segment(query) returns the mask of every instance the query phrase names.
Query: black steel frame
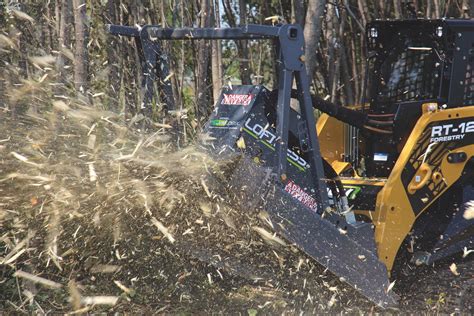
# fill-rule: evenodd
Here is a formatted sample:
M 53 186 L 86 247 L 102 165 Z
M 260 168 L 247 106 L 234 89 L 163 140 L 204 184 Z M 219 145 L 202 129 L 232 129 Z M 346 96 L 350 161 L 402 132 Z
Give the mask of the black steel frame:
M 276 144 L 277 160 L 276 173 L 281 180 L 286 180 L 287 158 L 291 93 L 294 79 L 296 82 L 302 118 L 306 125 L 309 141 L 308 153 L 310 157 L 310 169 L 315 191 L 319 192 L 320 202 L 324 211 L 328 205 L 326 185 L 323 180 L 324 172 L 316 130 L 308 78 L 304 62 L 304 38 L 302 28 L 298 25 L 287 24 L 279 26 L 251 25 L 231 28 L 162 28 L 158 26 L 148 25 L 141 27 L 132 27 L 117 25 L 107 25 L 108 32 L 114 35 L 121 35 L 135 38 L 139 50 L 144 78 L 142 85 L 144 96 L 143 113 L 151 114 L 150 102 L 153 96 L 153 81 L 168 75 L 167 63 L 163 62 L 160 41 L 165 40 L 216 40 L 220 39 L 233 40 L 259 40 L 266 39 L 273 40 L 278 55 L 278 91 L 276 136 L 279 140 Z M 174 106 L 170 84 L 166 84 L 163 88 L 170 109 Z
M 162 53 L 161 46 L 159 42 L 151 40 L 147 33 L 136 27 L 132 27 L 116 25 L 107 25 L 107 31 L 111 34 L 119 36 L 125 36 L 134 38 L 138 50 L 138 54 L 143 75 L 141 86 L 142 103 L 139 111 L 147 117 L 151 117 L 152 111 L 152 104 L 154 93 L 154 82 L 157 82 L 159 89 L 162 94 L 164 104 L 166 104 L 168 110 L 175 110 L 175 105 L 171 82 L 170 80 L 164 81 L 169 75 L 169 68 L 166 55 Z

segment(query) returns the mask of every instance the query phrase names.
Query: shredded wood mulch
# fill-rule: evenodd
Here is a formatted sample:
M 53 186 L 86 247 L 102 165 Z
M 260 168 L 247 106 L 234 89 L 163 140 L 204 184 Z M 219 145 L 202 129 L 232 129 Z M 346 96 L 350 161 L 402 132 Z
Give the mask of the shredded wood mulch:
M 76 100 L 65 99 L 12 118 L 5 112 L 0 123 L 0 293 L 0 311 L 31 313 L 61 312 L 74 314 L 105 311 L 152 313 L 177 313 L 184 312 L 221 313 L 232 312 L 253 315 L 260 313 L 372 313 L 380 310 L 321 266 L 273 233 L 264 214 L 256 210 L 241 209 L 221 181 L 232 166 L 232 161 L 216 162 L 193 146 L 177 149 L 168 134 L 168 126 L 158 126 L 153 133 L 143 133 L 127 125 L 123 118 L 113 113 L 88 107 Z M 453 307 L 436 298 L 405 295 L 400 309 L 388 313 L 429 311 L 451 312 Z M 458 267 L 458 272 L 463 276 L 464 268 Z

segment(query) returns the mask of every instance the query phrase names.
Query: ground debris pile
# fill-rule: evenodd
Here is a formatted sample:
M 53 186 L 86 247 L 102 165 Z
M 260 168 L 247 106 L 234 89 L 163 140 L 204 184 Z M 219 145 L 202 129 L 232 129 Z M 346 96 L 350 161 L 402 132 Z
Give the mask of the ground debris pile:
M 47 109 L 30 110 L 14 119 L 6 118 L 1 121 L 2 138 L 0 144 L 2 159 L 0 174 L 0 270 L 1 274 L 0 309 L 23 311 L 67 311 L 84 312 L 94 310 L 200 311 L 251 310 L 327 310 L 334 307 L 345 287 L 298 251 L 274 234 L 259 214 L 239 209 L 230 201 L 225 189 L 215 183 L 226 170 L 228 162 L 216 162 L 192 146 L 177 150 L 167 134 L 166 127 L 147 134 L 128 127 L 118 115 L 110 112 L 93 109 L 76 100 L 57 100 Z M 347 309 L 355 305 L 348 300 Z
M 0 310 L 20 312 L 65 312 L 82 313 L 90 311 L 176 312 L 241 312 L 245 314 L 285 312 L 369 312 L 379 310 L 333 275 L 274 233 L 266 212 L 241 208 L 222 180 L 232 167 L 233 161 L 216 162 L 195 146 L 177 149 L 168 132 L 168 126 L 162 126 L 149 134 L 130 127 L 117 114 L 92 108 L 77 100 L 64 98 L 42 107 L 38 107 L 14 118 L 5 117 L 1 122 L 0 150 L 2 161 L 0 170 Z M 421 298 L 414 305 L 406 295 L 404 311 L 434 308 Z

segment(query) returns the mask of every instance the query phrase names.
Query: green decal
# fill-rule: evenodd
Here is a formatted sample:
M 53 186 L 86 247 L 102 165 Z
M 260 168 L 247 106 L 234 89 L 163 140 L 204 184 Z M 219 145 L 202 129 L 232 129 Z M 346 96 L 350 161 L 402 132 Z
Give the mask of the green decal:
M 346 186 L 348 185 L 344 186 L 345 192 L 346 195 L 349 200 L 351 200 L 355 199 L 360 192 L 361 192 L 361 188 L 357 186 Z
M 220 127 L 225 127 L 227 124 L 228 120 L 217 119 L 213 119 L 212 121 L 211 119 L 211 126 Z

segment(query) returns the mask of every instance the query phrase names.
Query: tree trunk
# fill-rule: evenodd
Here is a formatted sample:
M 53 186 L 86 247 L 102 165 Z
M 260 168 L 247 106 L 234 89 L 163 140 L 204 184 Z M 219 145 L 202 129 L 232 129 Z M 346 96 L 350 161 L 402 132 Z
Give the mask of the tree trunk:
M 337 25 L 335 17 L 335 12 L 336 8 L 334 4 L 328 3 L 325 19 L 325 32 L 324 36 L 327 42 L 327 79 L 327 84 L 328 90 L 332 102 L 334 97 L 333 90 L 335 78 L 336 68 L 336 56 L 337 34 Z
M 401 0 L 395 0 L 393 1 L 394 5 L 394 10 L 395 18 L 397 19 L 401 19 L 402 15 L 402 11 Z
M 209 58 L 209 41 L 200 40 L 197 45 L 197 51 L 196 92 L 196 103 L 197 109 L 196 113 L 199 126 L 201 123 L 200 119 L 207 116 L 208 112 L 207 83 L 208 76 Z M 210 27 L 210 13 L 209 15 L 210 5 L 209 0 L 201 0 L 200 20 L 199 27 Z
M 365 47 L 366 43 L 365 42 L 365 34 L 361 34 L 360 39 L 360 49 L 359 53 L 360 63 L 355 64 L 355 68 L 358 68 L 359 70 L 357 74 L 357 82 L 359 93 L 356 101 L 361 103 L 365 101 L 363 99 L 366 87 L 365 84 L 366 69 L 367 65 L 366 59 L 367 59 Z M 358 0 L 359 9 L 361 12 L 363 23 L 364 29 L 369 18 L 370 18 L 369 13 L 369 9 L 367 5 L 367 0 Z M 397 7 L 397 4 L 395 2 L 398 0 L 394 0 L 394 7 Z M 390 16 L 390 12 L 387 10 L 387 16 Z M 358 47 L 357 46 L 354 39 L 354 47 Z M 354 60 L 354 64 L 358 61 Z M 388 5 L 391 3 L 385 3 Z
M 338 38 L 339 48 L 339 63 L 340 71 L 339 69 L 340 76 L 340 80 L 342 83 L 344 89 L 345 103 L 347 104 L 354 105 L 354 93 L 352 88 L 351 71 L 348 59 L 349 57 L 346 52 L 346 46 L 345 37 L 347 18 L 347 10 L 341 10 L 340 15 L 340 21 Z
M 60 53 L 57 60 L 56 65 L 57 70 L 59 74 L 59 80 L 63 83 L 67 81 L 66 78 L 66 71 L 64 68 L 67 63 L 65 56 L 65 50 L 70 49 L 71 39 L 71 22 L 73 21 L 72 14 L 72 5 L 71 0 L 58 0 L 58 3 L 60 3 L 60 9 L 56 12 L 57 18 L 57 24 L 58 44 Z M 58 10 L 58 7 L 55 8 Z
M 386 0 L 379 0 L 379 16 L 381 19 L 385 19 L 386 17 Z
M 213 92 L 213 96 L 214 104 L 218 100 L 222 86 L 222 57 L 221 40 L 212 41 L 212 55 L 211 59 L 212 63 L 212 76 Z M 220 8 L 219 1 L 212 0 L 213 24 L 216 27 L 220 27 Z
M 87 52 L 88 30 L 86 12 L 86 0 L 73 0 L 73 4 L 75 33 L 74 75 L 75 89 L 83 93 L 88 89 L 88 54 Z
M 464 18 L 470 18 L 471 14 L 470 10 L 470 0 L 464 0 L 462 1 L 461 10 L 461 17 Z
M 48 3 L 45 3 L 43 19 L 42 20 L 42 32 L 43 46 L 48 54 L 50 54 L 53 48 L 52 44 L 53 40 L 52 30 L 50 25 L 49 23 L 51 20 L 51 16 L 50 3 L 46 2 Z
M 317 56 L 318 45 L 320 37 L 321 31 L 321 25 L 326 4 L 326 0 L 313 0 L 308 2 L 308 6 L 305 21 L 304 36 L 306 45 L 305 50 L 305 57 L 306 67 L 308 75 L 309 81 L 311 84 L 314 74 L 314 72 L 317 66 Z
M 330 43 L 333 47 L 332 54 L 333 56 L 329 58 L 330 62 L 329 67 L 330 84 L 331 92 L 331 102 L 335 103 L 338 99 L 339 91 L 341 68 L 341 50 L 343 44 L 341 40 L 341 34 L 343 34 L 344 27 L 345 23 L 345 18 L 341 17 L 341 23 L 338 19 L 338 14 L 336 14 L 337 7 L 333 6 L 333 13 L 328 16 L 332 18 L 333 28 L 331 32 L 331 39 Z
M 427 0 L 426 6 L 425 15 L 428 19 L 432 18 L 432 4 L 431 0 Z
M 357 51 L 356 38 L 352 37 L 347 39 L 349 43 L 348 45 L 349 49 L 345 51 L 350 53 L 350 57 L 349 66 L 351 66 L 351 79 L 353 82 L 354 92 L 355 98 L 354 102 L 359 102 L 362 98 L 360 79 L 361 79 L 360 72 L 358 69 L 360 63 L 357 63 L 357 59 L 361 57 L 362 53 Z M 354 32 L 352 26 L 352 34 Z
M 114 36 L 108 36 L 107 47 L 108 75 L 108 85 L 107 89 L 108 93 L 108 105 L 109 109 L 115 111 L 119 111 L 119 104 L 118 99 L 114 96 L 118 96 L 118 87 L 120 87 L 119 64 L 119 53 L 117 49 L 119 42 L 118 37 Z M 114 0 L 108 0 L 106 10 L 104 14 L 104 23 L 110 23 L 117 24 L 119 23 L 116 5 Z
M 134 76 L 134 70 L 140 68 L 134 57 L 135 50 L 134 45 L 130 45 L 130 42 L 123 38 L 120 42 L 119 77 L 121 81 L 120 85 L 119 100 L 120 108 L 123 108 L 124 114 L 128 118 L 136 114 L 137 112 L 135 96 L 137 90 L 136 81 L 138 77 Z M 131 20 L 129 11 L 126 5 L 120 0 L 119 0 L 117 5 L 118 11 L 117 13 L 120 24 L 130 25 Z M 130 69 L 129 65 L 135 65 L 135 69 Z
M 178 83 L 176 78 L 178 72 L 175 58 L 170 58 L 173 54 L 173 46 L 171 41 L 160 41 L 162 53 L 161 59 L 163 64 L 159 66 L 161 79 L 157 86 L 160 98 L 160 102 L 164 103 L 164 111 L 166 114 L 170 111 L 176 110 L 176 106 L 181 102 L 181 97 Z M 160 23 L 162 27 L 169 27 L 166 17 L 166 12 L 170 10 L 166 8 L 166 4 L 164 0 L 160 0 L 160 9 L 161 15 Z M 162 81 L 169 76 L 168 80 L 166 82 Z M 172 25 L 172 27 L 176 27 L 176 25 Z M 180 4 L 176 5 L 180 7 Z M 168 68 L 166 72 L 166 67 Z
M 243 40 L 239 42 L 241 47 L 240 53 L 241 55 L 240 57 L 242 61 L 241 64 L 241 76 L 242 84 L 246 85 L 247 84 L 251 84 L 251 75 L 249 58 L 248 41 Z M 247 25 L 247 17 L 246 0 L 239 0 L 240 25 Z
M 415 17 L 418 17 L 418 14 L 420 7 L 421 4 L 418 3 L 418 0 L 413 0 L 413 6 L 415 14 Z M 408 5 L 409 7 L 409 4 Z
M 28 58 L 29 52 L 27 44 L 28 40 L 28 37 L 26 33 L 26 29 L 28 28 L 24 24 L 21 28 L 20 26 L 19 46 L 20 58 L 18 62 L 20 76 L 25 79 L 29 78 L 28 63 Z
M 180 96 L 179 100 L 180 100 L 179 106 L 180 104 L 180 111 L 184 109 L 185 104 L 184 103 L 183 90 L 182 88 L 184 84 L 185 68 L 185 46 L 184 41 L 182 41 L 180 47 L 180 61 L 178 66 L 179 78 L 180 87 L 179 92 Z M 185 19 L 184 0 L 181 0 L 180 14 L 181 16 L 180 26 L 183 27 L 185 26 Z M 183 133 L 186 137 L 185 128 L 185 124 L 183 124 L 183 127 L 184 131 Z
M 269 72 L 270 80 L 272 84 L 272 87 L 276 87 L 278 83 L 278 66 L 276 62 L 277 57 L 274 49 L 270 49 L 266 55 L 265 57 L 270 61 L 271 65 L 270 71 Z M 269 6 L 269 2 L 266 0 L 260 0 L 260 4 L 262 12 L 259 23 L 263 25 L 265 21 L 265 17 L 272 16 L 271 11 Z M 259 75 L 263 75 L 263 73 L 259 71 L 258 73 Z M 257 80 L 261 80 L 260 78 Z
M 241 60 L 239 69 L 240 73 L 240 77 L 243 84 L 251 84 L 250 73 L 248 55 L 248 45 L 247 41 L 236 41 L 240 59 Z M 223 0 L 223 6 L 228 22 L 231 27 L 237 26 L 235 15 L 232 9 L 232 4 L 231 0 Z M 239 0 L 240 24 L 245 24 L 246 20 L 247 20 L 246 15 L 245 0 Z
M 363 26 L 365 27 L 367 23 L 368 17 L 369 19 L 368 13 L 368 9 L 366 0 L 358 0 L 358 5 L 360 13 L 362 20 Z
M 435 10 L 434 14 L 435 14 L 434 18 L 439 19 L 441 15 L 440 4 L 439 0 L 433 0 L 434 4 L 434 8 Z
M 292 0 L 292 23 L 295 23 L 300 25 L 303 26 L 304 20 L 304 0 Z
M 59 40 L 60 21 L 61 19 L 61 9 L 62 3 L 61 5 L 62 0 L 56 0 L 55 10 L 54 13 L 55 17 L 54 22 L 55 30 Z

